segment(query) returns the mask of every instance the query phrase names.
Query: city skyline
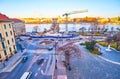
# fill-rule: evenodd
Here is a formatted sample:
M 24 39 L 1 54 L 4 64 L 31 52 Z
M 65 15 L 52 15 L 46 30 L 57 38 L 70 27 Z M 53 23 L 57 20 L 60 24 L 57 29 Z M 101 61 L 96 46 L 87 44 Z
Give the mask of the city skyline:
M 119 7 L 120 3 L 119 3 L 120 1 L 118 0 L 103 0 L 105 1 L 101 0 L 75 0 L 74 2 L 71 0 L 64 0 L 66 1 L 62 0 L 61 1 L 49 0 L 43 0 L 45 1 L 41 0 L 42 1 L 36 0 L 37 1 L 31 0 L 9 0 L 11 1 L 7 0 L 1 0 L 0 3 L 1 7 L 0 8 L 1 13 L 3 13 L 9 16 L 10 17 L 14 18 L 33 17 L 38 17 L 40 18 L 45 17 L 49 18 L 54 17 L 62 16 L 63 13 L 64 15 L 64 13 L 73 11 L 78 10 L 88 9 L 88 12 L 84 13 L 82 13 L 69 16 L 71 17 L 75 17 L 73 18 L 80 17 L 90 16 L 95 17 L 115 17 L 120 15 Z

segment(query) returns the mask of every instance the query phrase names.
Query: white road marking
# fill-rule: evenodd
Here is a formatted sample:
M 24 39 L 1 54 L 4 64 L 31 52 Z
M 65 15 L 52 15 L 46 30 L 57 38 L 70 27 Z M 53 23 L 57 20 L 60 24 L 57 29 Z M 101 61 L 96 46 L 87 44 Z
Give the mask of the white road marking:
M 47 75 L 53 75 L 54 74 L 55 62 L 55 56 L 52 56 L 52 60 L 53 58 L 52 63 L 50 66 L 49 70 L 47 71 Z
M 42 68 L 43 64 L 43 62 L 41 66 Z
M 46 58 L 45 61 L 43 62 L 46 62 Z
M 50 55 L 47 63 L 45 73 L 47 73 L 49 69 L 50 64 L 52 57 L 51 55 Z
M 35 75 L 36 77 L 38 73 L 36 73 Z
M 42 71 L 44 70 L 41 70 L 41 74 L 44 75 L 46 74 Z
M 113 61 L 105 58 L 101 56 L 99 56 L 100 58 L 108 62 L 115 64 L 120 65 L 120 63 L 118 62 Z
M 40 70 L 42 68 L 37 69 Z

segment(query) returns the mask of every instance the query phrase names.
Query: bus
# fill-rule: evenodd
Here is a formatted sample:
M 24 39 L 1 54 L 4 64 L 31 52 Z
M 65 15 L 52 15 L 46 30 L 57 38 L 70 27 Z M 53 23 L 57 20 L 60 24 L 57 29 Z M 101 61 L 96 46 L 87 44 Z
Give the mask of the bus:
M 32 72 L 25 72 L 20 79 L 30 79 L 30 78 L 32 74 Z

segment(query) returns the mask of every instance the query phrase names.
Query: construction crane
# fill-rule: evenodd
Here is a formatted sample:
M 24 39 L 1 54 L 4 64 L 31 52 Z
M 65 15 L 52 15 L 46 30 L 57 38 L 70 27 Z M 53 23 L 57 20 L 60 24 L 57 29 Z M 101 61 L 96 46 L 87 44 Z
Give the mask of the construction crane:
M 65 16 L 66 18 L 66 31 L 68 34 L 68 17 L 69 15 L 81 13 L 88 12 L 88 10 L 86 9 L 84 10 L 80 10 L 67 13 L 66 13 L 61 16 Z

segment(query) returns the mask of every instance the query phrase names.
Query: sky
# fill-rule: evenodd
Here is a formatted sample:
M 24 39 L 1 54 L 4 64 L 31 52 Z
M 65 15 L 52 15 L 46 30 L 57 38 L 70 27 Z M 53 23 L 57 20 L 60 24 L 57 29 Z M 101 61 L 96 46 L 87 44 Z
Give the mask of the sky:
M 111 17 L 120 16 L 120 0 L 0 0 L 0 13 L 6 14 L 8 16 L 12 18 L 16 18 L 31 17 L 35 18 L 38 17 L 46 17 L 48 18 L 61 16 L 62 18 L 62 14 L 69 12 L 75 11 L 77 10 L 81 10 L 88 9 L 88 12 L 76 14 L 70 15 L 70 17 L 83 17 L 87 16 L 98 17 Z

